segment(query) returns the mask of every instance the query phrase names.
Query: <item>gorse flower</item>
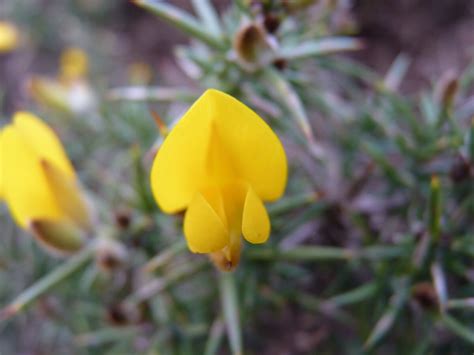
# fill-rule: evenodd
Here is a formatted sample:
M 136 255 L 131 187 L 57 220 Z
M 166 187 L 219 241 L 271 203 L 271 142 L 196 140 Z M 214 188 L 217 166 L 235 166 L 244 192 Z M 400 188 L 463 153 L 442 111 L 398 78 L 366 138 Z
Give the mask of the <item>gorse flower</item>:
M 5 53 L 13 51 L 18 45 L 19 39 L 19 35 L 17 29 L 12 24 L 8 22 L 0 21 L 0 53 Z
M 61 54 L 57 78 L 51 78 L 38 75 L 34 75 L 29 81 L 28 89 L 31 95 L 37 102 L 47 107 L 64 112 L 78 114 L 87 113 L 94 110 L 96 106 L 96 102 L 95 95 L 87 78 L 89 63 L 87 54 L 80 48 L 72 47 L 64 50 Z
M 87 54 L 81 49 L 76 47 L 68 48 L 61 53 L 60 61 L 59 76 L 62 81 L 66 83 L 70 83 L 84 79 L 88 75 L 89 62 Z
M 184 233 L 190 250 L 197 253 L 209 253 L 217 266 L 224 270 L 231 270 L 238 264 L 242 245 L 242 236 L 252 244 L 264 243 L 270 235 L 270 222 L 263 201 L 274 201 L 283 195 L 287 177 L 287 165 L 285 152 L 278 138 L 271 129 L 256 113 L 234 98 L 220 91 L 210 89 L 205 92 L 192 106 L 172 130 L 157 153 L 151 172 L 151 181 L 153 193 L 161 209 L 167 213 L 174 213 L 186 209 L 184 220 Z
M 0 198 L 6 202 L 12 215 L 19 226 L 30 231 L 46 246 L 56 251 L 63 252 L 74 252 L 83 245 L 83 232 L 89 228 L 90 224 L 89 214 L 76 178 L 74 170 L 64 151 L 59 139 L 49 127 L 33 114 L 25 112 L 15 113 L 12 123 L 4 127 L 0 132 Z

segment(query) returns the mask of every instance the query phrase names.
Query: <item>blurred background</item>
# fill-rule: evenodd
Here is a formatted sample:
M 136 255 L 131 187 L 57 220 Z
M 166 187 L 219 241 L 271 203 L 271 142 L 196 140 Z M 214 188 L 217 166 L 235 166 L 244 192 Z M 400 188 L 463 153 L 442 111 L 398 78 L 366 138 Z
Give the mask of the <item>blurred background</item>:
M 0 2 L 0 20 L 14 24 L 18 35 L 16 47 L 0 54 L 0 118 L 3 126 L 17 110 L 34 111 L 58 132 L 85 188 L 92 197 L 102 248 L 79 270 L 10 319 L 0 321 L 0 354 L 237 354 L 228 337 L 228 321 L 221 310 L 218 274 L 204 256 L 193 255 L 182 245 L 181 216 L 166 216 L 159 211 L 149 192 L 148 174 L 152 159 L 163 138 L 153 118 L 170 127 L 206 87 L 217 87 L 234 95 L 260 113 L 281 136 L 290 161 L 290 177 L 286 197 L 270 207 L 273 234 L 267 246 L 247 246 L 236 276 L 244 354 L 470 354 L 474 348 L 474 128 L 474 2 L 470 0 L 353 0 L 136 1 L 98 0 L 20 0 Z M 3 308 L 28 286 L 70 260 L 53 256 L 41 248 L 29 234 L 17 228 L 3 205 L 0 210 L 0 304 Z M 86 57 L 87 64 L 73 84 L 61 81 L 65 50 L 73 48 Z M 190 19 L 153 5 L 167 3 L 202 22 L 198 29 L 188 26 Z M 221 28 L 212 33 L 212 18 L 217 18 Z

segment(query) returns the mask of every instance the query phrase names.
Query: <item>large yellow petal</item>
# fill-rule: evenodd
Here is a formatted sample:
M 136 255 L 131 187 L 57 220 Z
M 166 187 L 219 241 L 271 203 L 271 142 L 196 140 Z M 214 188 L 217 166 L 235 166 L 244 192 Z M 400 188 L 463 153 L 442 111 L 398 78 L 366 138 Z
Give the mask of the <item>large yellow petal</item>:
M 190 250 L 196 253 L 211 253 L 222 249 L 229 243 L 229 234 L 223 222 L 216 211 L 215 211 L 202 194 L 196 193 L 186 212 L 184 222 L 184 233 L 188 243 Z
M 280 197 L 286 185 L 287 167 L 285 152 L 279 140 L 270 128 L 257 114 L 234 98 L 217 90 L 212 89 L 206 91 L 192 106 L 170 133 L 159 150 L 153 165 L 151 177 L 152 188 L 157 202 L 164 211 L 170 213 L 186 208 L 196 192 L 207 186 L 215 184 L 222 185 L 232 180 L 241 180 L 249 183 L 263 200 L 274 200 Z
M 19 112 L 15 114 L 13 119 L 14 125 L 20 135 L 22 135 L 25 142 L 30 145 L 32 150 L 36 152 L 40 157 L 52 163 L 64 173 L 71 177 L 75 175 L 73 168 L 64 150 L 62 145 L 57 136 L 51 128 L 34 115 L 28 112 Z
M 283 194 L 286 183 L 287 173 L 287 165 L 285 152 L 278 138 L 268 125 L 252 110 L 231 96 L 219 91 L 211 89 L 205 92 L 201 98 L 202 105 L 211 106 L 211 117 L 216 126 L 217 131 L 226 151 L 232 160 L 232 164 L 240 179 L 249 183 L 260 198 L 271 201 L 277 199 Z
M 249 188 L 245 200 L 242 218 L 242 233 L 246 240 L 254 244 L 264 243 L 268 239 L 270 232 L 270 222 L 268 214 L 265 207 L 260 199 L 252 188 Z
M 48 219 L 55 220 L 63 217 L 55 199 L 50 189 L 40 162 L 38 155 L 32 148 L 30 144 L 26 142 L 24 137 L 14 125 L 9 125 L 4 130 L 2 136 L 2 152 L 3 176 L 5 199 L 13 216 L 19 225 L 26 228 L 30 220 L 35 219 Z
M 53 164 L 46 160 L 42 160 L 41 163 L 43 169 L 50 189 L 56 200 L 61 211 L 66 215 L 78 226 L 88 228 L 90 223 L 89 214 L 79 186 L 75 178 L 71 178 L 65 174 Z
M 208 152 L 208 144 L 211 132 L 210 127 L 210 115 L 206 106 L 199 105 L 197 101 L 189 111 L 194 113 L 191 118 L 187 113 L 169 134 L 160 148 L 154 161 L 151 174 L 151 184 L 153 193 L 160 207 L 164 212 L 173 213 L 186 208 L 196 193 L 201 188 L 206 176 L 206 164 Z

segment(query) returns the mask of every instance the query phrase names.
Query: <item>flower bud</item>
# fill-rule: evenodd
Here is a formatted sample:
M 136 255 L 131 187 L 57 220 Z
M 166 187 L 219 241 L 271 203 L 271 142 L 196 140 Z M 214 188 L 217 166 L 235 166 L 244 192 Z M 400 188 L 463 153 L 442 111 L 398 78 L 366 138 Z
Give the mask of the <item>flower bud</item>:
M 440 79 L 437 83 L 435 89 L 435 96 L 438 102 L 445 108 L 450 108 L 454 102 L 457 93 L 459 88 L 459 82 L 457 73 L 453 70 L 449 70 L 442 75 Z
M 438 304 L 438 300 L 436 292 L 434 286 L 429 282 L 421 282 L 414 285 L 412 290 L 412 294 L 413 298 L 417 301 L 422 308 L 432 310 L 436 308 Z
M 61 80 L 66 83 L 74 82 L 83 78 L 87 75 L 89 66 L 87 54 L 83 50 L 79 48 L 72 47 L 67 49 L 62 52 L 60 59 L 60 64 L 59 75 Z
M 92 226 L 88 206 L 72 165 L 68 158 L 60 141 L 53 130 L 33 114 L 26 112 L 17 112 L 14 117 L 12 123 L 5 126 L 0 132 L 1 171 L 0 190 L 1 197 L 8 206 L 13 218 L 20 227 L 31 232 L 42 245 L 58 254 L 70 254 L 80 249 L 85 241 L 85 237 Z
M 122 244 L 115 240 L 108 238 L 102 238 L 99 242 L 97 246 L 96 253 L 96 262 L 100 269 L 106 272 L 110 272 L 119 268 L 123 266 L 126 261 L 128 256 L 125 248 Z
M 85 234 L 71 222 L 67 221 L 58 221 L 42 219 L 30 220 L 28 228 L 27 228 L 41 245 L 54 254 L 62 256 L 72 254 L 78 251 L 84 246 L 86 239 Z
M 263 65 L 268 61 L 270 54 L 271 56 L 270 46 L 267 40 L 265 31 L 257 24 L 253 23 L 248 23 L 241 27 L 235 37 L 233 46 L 240 64 L 245 68 L 249 70 L 255 70 L 258 66 Z
M 18 46 L 19 38 L 18 30 L 11 23 L 7 22 L 0 21 L 0 53 L 7 53 L 12 51 Z
M 34 100 L 43 106 L 56 110 L 67 113 L 71 113 L 70 105 L 69 105 L 67 92 L 59 83 L 53 80 L 40 76 L 34 76 L 27 82 L 27 89 L 30 94 Z

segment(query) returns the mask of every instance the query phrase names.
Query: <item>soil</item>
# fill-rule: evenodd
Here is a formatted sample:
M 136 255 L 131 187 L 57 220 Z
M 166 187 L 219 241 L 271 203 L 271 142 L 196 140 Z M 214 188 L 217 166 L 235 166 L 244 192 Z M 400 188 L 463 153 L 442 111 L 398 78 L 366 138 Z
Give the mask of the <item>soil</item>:
M 355 2 L 354 11 L 358 23 L 360 27 L 360 36 L 366 40 L 367 47 L 359 55 L 360 60 L 380 72 L 386 72 L 394 58 L 400 53 L 406 53 L 413 60 L 403 88 L 410 91 L 417 91 L 438 78 L 446 71 L 451 69 L 462 71 L 474 58 L 474 1 L 470 0 L 399 0 L 393 1 L 359 0 Z

